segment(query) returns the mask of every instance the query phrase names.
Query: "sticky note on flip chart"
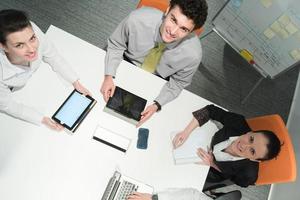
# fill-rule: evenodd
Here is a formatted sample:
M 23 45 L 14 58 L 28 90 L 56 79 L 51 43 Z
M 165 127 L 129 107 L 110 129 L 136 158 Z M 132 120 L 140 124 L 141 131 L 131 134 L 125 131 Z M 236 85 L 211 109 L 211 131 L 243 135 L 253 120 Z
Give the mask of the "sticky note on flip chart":
M 272 39 L 275 35 L 275 33 L 271 30 L 273 29 L 268 28 L 264 31 L 264 35 L 269 39 Z
M 277 21 L 279 22 L 282 27 L 284 27 L 288 25 L 291 21 L 288 15 L 284 14 L 280 17 L 279 17 Z
M 254 64 L 253 57 L 253 56 L 248 50 L 244 49 L 240 51 L 240 55 L 245 59 L 251 64 Z
M 266 8 L 269 8 L 272 4 L 272 0 L 261 0 L 262 5 Z
M 280 25 L 276 20 L 270 27 L 274 32 L 279 33 L 281 30 L 282 29 Z
M 291 51 L 290 50 L 290 55 L 293 59 L 297 61 L 300 60 L 300 50 L 299 49 L 295 49 Z
M 290 23 L 287 25 L 286 25 L 285 29 L 289 34 L 293 34 L 297 32 L 298 30 L 298 29 L 292 22 Z
M 278 31 L 278 35 L 283 39 L 287 39 L 289 37 L 289 33 L 284 29 L 281 29 L 279 33 Z

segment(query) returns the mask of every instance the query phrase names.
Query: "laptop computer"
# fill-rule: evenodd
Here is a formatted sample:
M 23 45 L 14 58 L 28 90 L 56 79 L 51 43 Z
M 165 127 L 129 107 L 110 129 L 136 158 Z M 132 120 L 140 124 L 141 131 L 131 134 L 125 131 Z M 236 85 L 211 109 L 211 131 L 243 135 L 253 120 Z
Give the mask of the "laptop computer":
M 112 97 L 110 97 L 105 107 L 104 106 L 104 111 L 122 119 L 134 125 L 138 124 L 139 121 L 141 117 L 141 113 L 144 109 L 146 105 L 147 101 L 147 100 L 132 93 L 128 91 L 117 86 Z
M 102 200 L 127 200 L 127 197 L 132 193 L 136 191 L 139 192 L 152 194 L 153 192 L 153 187 L 143 183 L 124 175 L 117 171 L 115 171 L 113 175 L 110 179 L 108 183 L 104 193 L 101 199 Z

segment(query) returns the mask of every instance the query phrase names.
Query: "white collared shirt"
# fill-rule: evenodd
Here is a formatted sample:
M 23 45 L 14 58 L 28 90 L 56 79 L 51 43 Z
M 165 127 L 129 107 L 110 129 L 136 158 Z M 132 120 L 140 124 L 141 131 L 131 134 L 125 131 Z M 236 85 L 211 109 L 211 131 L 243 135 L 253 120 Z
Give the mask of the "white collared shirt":
M 233 156 L 232 155 L 223 151 L 225 149 L 240 136 L 236 136 L 234 137 L 230 137 L 229 139 L 219 143 L 215 145 L 214 144 L 214 148 L 213 153 L 216 160 L 217 161 L 235 161 L 244 159 L 246 158 Z
M 48 63 L 54 71 L 60 74 L 64 79 L 70 83 L 75 82 L 78 78 L 75 72 L 71 68 L 67 62 L 60 56 L 55 48 L 52 43 L 48 41 L 45 35 L 35 24 L 31 22 L 32 27 L 39 41 L 38 57 L 35 61 L 31 62 L 29 67 L 18 65 L 11 64 L 3 50 L 0 50 L 0 111 L 19 119 L 21 119 L 35 124 L 40 125 L 44 115 L 33 108 L 27 106 L 15 101 L 12 96 L 14 91 L 19 89 L 23 87 L 27 82 L 35 71 L 40 67 L 42 61 Z

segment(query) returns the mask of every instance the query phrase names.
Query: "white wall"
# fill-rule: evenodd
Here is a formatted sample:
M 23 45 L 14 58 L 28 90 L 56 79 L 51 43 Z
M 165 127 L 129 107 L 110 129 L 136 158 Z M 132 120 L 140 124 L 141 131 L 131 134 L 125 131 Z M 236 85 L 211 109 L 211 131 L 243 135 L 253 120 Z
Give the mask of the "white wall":
M 269 200 L 294 200 L 299 199 L 299 195 L 300 181 L 299 177 L 300 169 L 300 144 L 299 146 L 300 140 L 300 80 L 298 75 L 297 87 L 296 85 L 296 87 L 294 96 L 287 124 L 288 129 L 293 143 L 296 156 L 297 166 L 297 177 L 296 181 L 291 183 L 275 184 L 272 185 L 271 190 L 269 196 Z

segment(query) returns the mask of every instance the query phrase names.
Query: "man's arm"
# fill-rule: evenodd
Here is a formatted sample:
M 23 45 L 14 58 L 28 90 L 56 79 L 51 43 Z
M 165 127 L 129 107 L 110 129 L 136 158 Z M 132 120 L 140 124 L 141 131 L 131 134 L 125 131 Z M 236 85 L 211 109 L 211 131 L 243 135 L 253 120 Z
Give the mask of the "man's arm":
M 140 121 L 137 126 L 137 127 L 144 123 L 146 121 L 156 112 L 164 105 L 169 102 L 176 98 L 181 92 L 183 88 L 187 86 L 191 83 L 193 75 L 195 72 L 200 62 L 201 61 L 194 63 L 191 66 L 181 70 L 175 74 L 171 76 L 169 81 L 165 84 L 161 90 L 159 95 L 155 98 L 155 103 L 147 107 L 143 113 L 142 112 L 142 117 Z
M 164 85 L 155 101 L 156 101 L 162 106 L 178 97 L 178 96 L 184 88 L 188 86 L 192 81 L 193 76 L 197 69 L 200 63 L 200 60 L 196 59 L 184 68 L 176 73 L 170 76 L 170 78 L 168 82 Z
M 158 105 L 155 103 L 154 103 L 150 105 L 146 107 L 146 108 L 141 114 L 141 118 L 137 125 L 135 126 L 138 127 L 139 127 L 146 121 L 156 112 L 159 110 L 160 105 Z
M 107 52 L 105 58 L 105 73 L 104 71 L 105 76 L 103 82 L 101 86 L 100 91 L 102 94 L 105 101 L 107 102 L 109 98 L 113 95 L 115 88 L 114 81 L 113 83 L 113 78 L 114 76 L 115 78 L 117 69 L 120 63 L 123 59 L 123 56 L 124 52 L 127 48 L 129 29 L 127 25 L 128 21 L 128 17 L 127 17 L 119 24 L 113 33 L 109 38 L 108 41 Z
M 107 52 L 105 58 L 105 70 L 104 75 L 109 75 L 114 77 L 116 74 L 117 69 L 120 63 L 123 59 L 123 55 L 127 48 L 127 45 L 129 36 L 130 22 L 130 18 L 126 17 L 117 27 L 107 41 Z

